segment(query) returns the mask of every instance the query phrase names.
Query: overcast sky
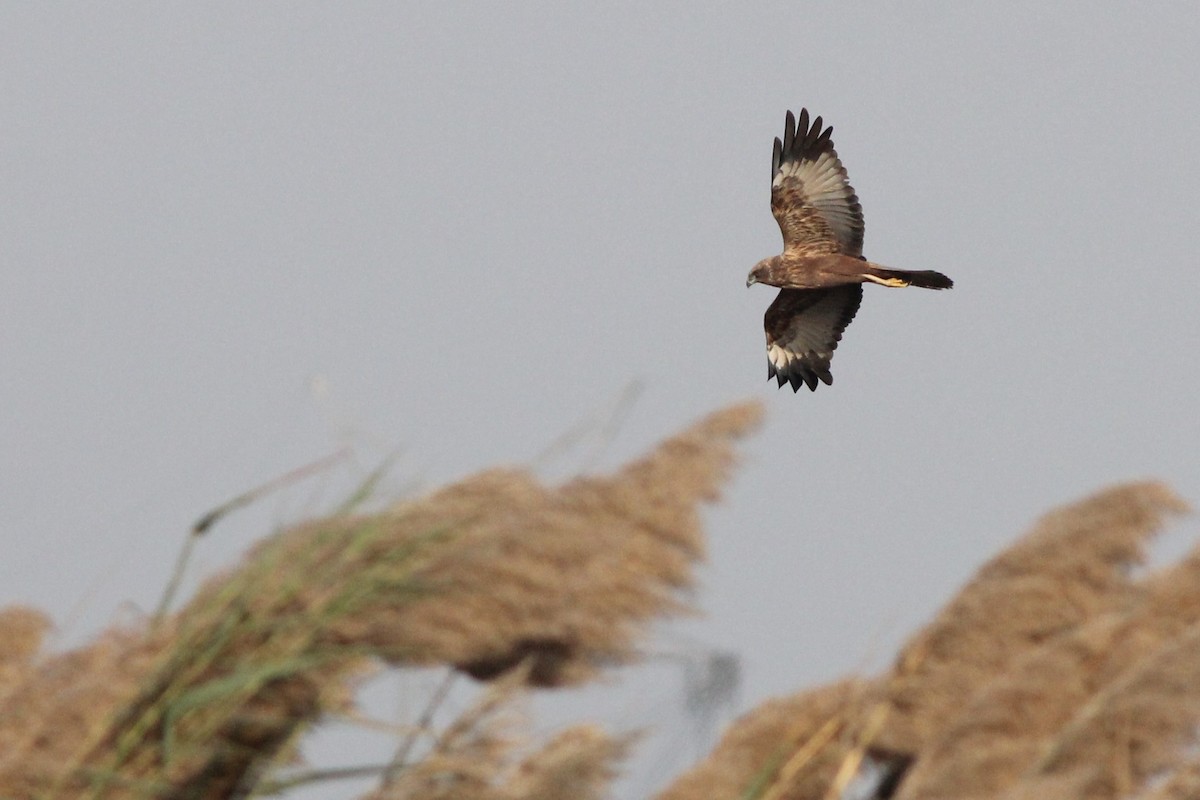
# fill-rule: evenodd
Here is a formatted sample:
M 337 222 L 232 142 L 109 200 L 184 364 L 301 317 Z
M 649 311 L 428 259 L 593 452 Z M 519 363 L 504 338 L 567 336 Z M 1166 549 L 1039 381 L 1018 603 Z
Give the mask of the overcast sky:
M 760 397 L 770 413 L 724 503 L 709 514 L 713 556 L 697 599 L 707 616 L 669 634 L 742 657 L 742 706 L 856 669 L 879 667 L 978 565 L 1050 507 L 1112 482 L 1155 475 L 1200 503 L 1200 189 L 1200 12 L 1193 3 L 787 4 L 703 9 L 693 4 L 5 4 L 0 9 L 0 361 L 3 380 L 0 450 L 3 601 L 47 608 L 68 644 L 155 604 L 185 531 L 198 515 L 246 488 L 349 444 L 356 456 L 325 479 L 276 496 L 219 526 L 197 555 L 197 574 L 229 564 L 258 536 L 321 509 L 392 450 L 400 452 L 388 489 L 434 485 L 500 462 L 530 463 L 582 419 L 603 419 L 632 381 L 643 391 L 596 462 L 594 436 L 548 465 L 551 476 L 618 464 L 713 408 Z M 768 382 L 761 318 L 775 290 L 743 286 L 748 267 L 781 247 L 768 204 L 770 150 L 788 108 L 824 115 L 867 216 L 865 255 L 888 266 L 942 270 L 957 281 L 951 293 L 871 287 L 833 362 L 834 386 L 795 395 Z M 634 689 L 627 724 L 663 722 L 661 692 L 639 704 Z

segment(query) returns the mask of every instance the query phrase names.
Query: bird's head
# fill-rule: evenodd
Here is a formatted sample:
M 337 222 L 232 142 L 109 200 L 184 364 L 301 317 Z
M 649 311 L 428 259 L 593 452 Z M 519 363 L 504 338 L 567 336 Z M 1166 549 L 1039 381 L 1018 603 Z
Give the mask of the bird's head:
M 749 287 L 757 283 L 762 283 L 770 285 L 774 285 L 774 271 L 780 260 L 780 256 L 774 256 L 774 257 L 762 260 L 754 266 L 747 277 L 746 286 Z

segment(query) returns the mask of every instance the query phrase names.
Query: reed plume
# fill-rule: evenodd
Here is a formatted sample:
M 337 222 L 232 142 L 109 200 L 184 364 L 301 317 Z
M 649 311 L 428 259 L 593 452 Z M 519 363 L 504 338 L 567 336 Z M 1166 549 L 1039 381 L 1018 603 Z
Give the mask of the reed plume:
M 584 682 L 606 666 L 631 661 L 648 623 L 687 608 L 678 591 L 689 585 L 704 548 L 698 504 L 714 500 L 733 463 L 732 445 L 757 425 L 762 410 L 744 404 L 711 415 L 610 476 L 579 478 L 559 487 L 546 487 L 521 469 L 493 469 L 381 513 L 327 518 L 301 524 L 263 542 L 229 573 L 208 581 L 182 609 L 159 622 L 103 632 L 91 645 L 58 655 L 34 656 L 45 622 L 39 615 L 13 609 L 0 616 L 0 759 L 0 797 L 149 797 L 203 800 L 247 795 L 267 781 L 271 768 L 294 757 L 298 737 L 324 715 L 350 708 L 357 679 L 381 663 L 397 667 L 448 664 L 485 682 L 515 674 L 527 688 Z M 509 777 L 487 776 L 489 796 L 539 797 L 574 777 L 601 786 L 625 745 L 590 728 L 566 732 L 518 763 Z M 467 726 L 456 740 L 475 758 L 478 749 L 498 746 L 491 732 Z M 434 747 L 431 758 L 465 751 Z M 420 773 L 413 764 L 399 764 L 399 773 Z
M 926 628 L 914 635 L 886 673 L 764 704 L 736 723 L 709 757 L 660 794 L 660 800 L 712 798 L 835 800 L 856 777 L 874 784 L 873 793 L 853 796 L 910 800 L 1058 797 L 1062 800 L 1098 800 L 1128 796 L 1160 778 L 1162 799 L 1181 797 L 1198 782 L 1190 751 L 1200 708 L 1200 548 L 1167 569 L 1135 580 L 1132 568 L 1144 560 L 1147 540 L 1186 505 L 1161 483 L 1120 485 L 1047 515 L 1026 535 L 982 567 Z

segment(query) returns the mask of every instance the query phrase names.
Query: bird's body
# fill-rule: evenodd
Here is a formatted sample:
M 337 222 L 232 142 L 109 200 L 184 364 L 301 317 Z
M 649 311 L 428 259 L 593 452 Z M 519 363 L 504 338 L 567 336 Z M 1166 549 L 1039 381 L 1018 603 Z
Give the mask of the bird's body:
M 932 270 L 922 271 L 897 270 L 869 262 L 860 257 L 856 258 L 837 254 L 809 255 L 792 255 L 785 254 L 761 261 L 762 268 L 750 283 L 761 283 L 784 289 L 819 289 L 841 284 L 870 282 L 892 287 L 915 286 L 934 289 L 951 288 L 952 282 L 945 276 Z
M 809 126 L 808 110 L 801 111 L 798 127 L 790 110 L 786 117 L 784 138 L 775 140 L 772 162 L 772 210 L 785 240 L 783 253 L 758 262 L 748 275 L 747 286 L 762 283 L 782 289 L 764 316 L 770 377 L 776 378 L 780 387 L 789 382 L 795 392 L 803 384 L 815 391 L 818 381 L 831 385 L 830 360 L 844 329 L 854 317 L 861 302 L 863 282 L 892 287 L 951 288 L 954 282 L 940 272 L 899 270 L 867 261 L 862 255 L 864 226 L 861 207 L 830 139 L 832 128 L 823 129 L 820 116 Z

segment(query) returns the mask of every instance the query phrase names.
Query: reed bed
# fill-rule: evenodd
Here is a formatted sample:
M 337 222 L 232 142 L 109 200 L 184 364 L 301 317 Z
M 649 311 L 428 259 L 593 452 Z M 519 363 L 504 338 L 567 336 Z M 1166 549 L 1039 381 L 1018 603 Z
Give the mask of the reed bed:
M 585 723 L 536 737 L 522 709 L 530 693 L 588 682 L 637 659 L 652 622 L 692 610 L 686 599 L 705 549 L 700 507 L 716 499 L 735 462 L 735 445 L 760 422 L 758 405 L 740 405 L 712 414 L 617 471 L 548 487 L 522 468 L 491 469 L 379 513 L 342 513 L 296 525 L 262 542 L 226 573 L 210 579 L 177 610 L 102 632 L 87 646 L 57 654 L 41 648 L 51 622 L 34 608 L 0 609 L 0 798 L 156 798 L 214 800 L 285 793 L 303 734 L 332 716 L 352 717 L 362 678 L 382 668 L 439 667 L 474 679 L 474 700 L 464 711 L 435 725 L 428 714 L 403 735 L 391 762 L 347 772 L 374 778 L 363 800 L 602 800 L 637 739 Z M 1150 539 L 1187 505 L 1161 483 L 1117 485 L 1048 514 L 979 570 L 926 626 L 914 633 L 882 674 L 850 677 L 766 702 L 733 724 L 713 752 L 658 793 L 659 800 L 889 800 L 1119 800 L 1178 800 L 1200 797 L 1200 546 L 1161 570 L 1140 571 Z
M 737 722 L 710 755 L 659 795 L 660 800 L 727 798 L 809 800 L 844 797 L 913 800 L 1033 799 L 1084 800 L 1197 797 L 1196 731 L 1200 718 L 1200 546 L 1175 564 L 1135 580 L 1135 567 L 1144 561 L 1148 540 L 1187 505 L 1161 483 L 1139 483 L 1114 487 L 1047 515 L 1028 533 L 982 567 L 930 623 L 911 637 L 887 672 L 766 703 Z
M 376 515 L 339 515 L 298 525 L 261 543 L 233 570 L 208 582 L 178 612 L 103 633 L 90 645 L 63 654 L 40 654 L 37 649 L 48 622 L 34 610 L 10 609 L 0 617 L 0 798 L 220 798 L 252 796 L 271 786 L 274 769 L 293 760 L 300 736 L 324 716 L 350 710 L 358 680 L 380 665 L 400 668 L 443 664 L 503 688 L 421 748 L 420 764 L 401 759 L 381 770 L 377 797 L 550 797 L 563 785 L 603 787 L 626 743 L 588 726 L 569 730 L 544 743 L 515 744 L 495 723 L 498 711 L 521 692 L 588 681 L 606 667 L 636 660 L 638 642 L 652 621 L 689 609 L 680 592 L 690 586 L 704 547 L 699 506 L 715 499 L 733 464 L 733 444 L 758 424 L 761 408 L 743 404 L 709 416 L 611 475 L 581 478 L 549 488 L 521 469 L 492 469 Z

